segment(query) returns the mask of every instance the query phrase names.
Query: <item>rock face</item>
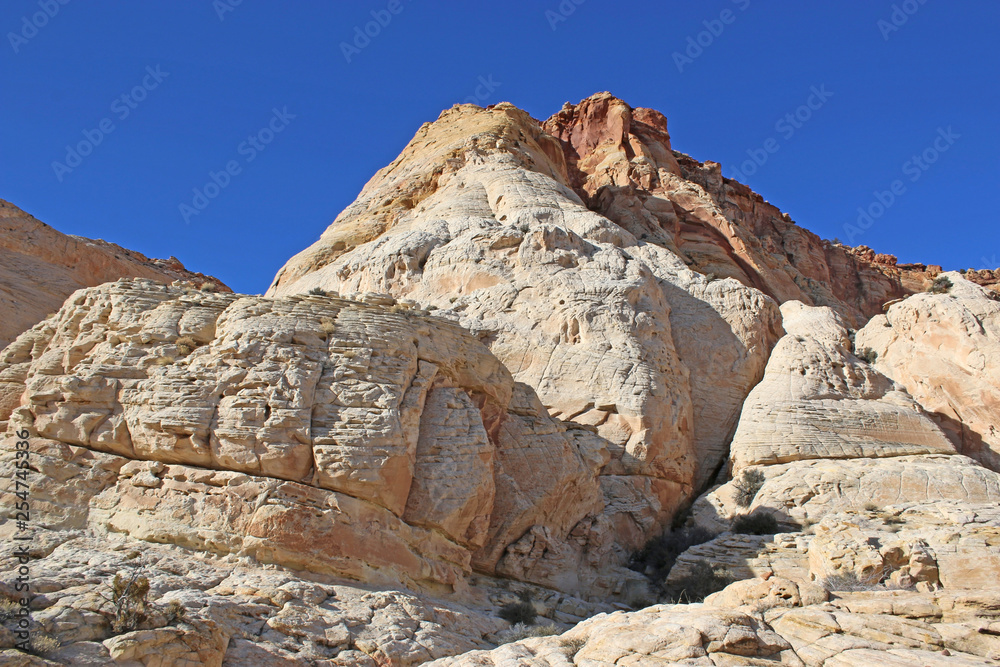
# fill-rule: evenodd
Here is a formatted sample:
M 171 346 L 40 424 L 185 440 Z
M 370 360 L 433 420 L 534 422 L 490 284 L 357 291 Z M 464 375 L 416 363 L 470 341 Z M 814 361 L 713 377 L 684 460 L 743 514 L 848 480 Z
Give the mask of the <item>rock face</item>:
M 869 348 L 877 355 L 875 367 L 902 385 L 928 411 L 936 418 L 961 451 L 995 470 L 1000 470 L 1000 306 L 995 293 L 969 281 L 957 273 L 940 274 L 954 285 L 942 294 L 918 294 L 890 306 L 885 314 L 875 316 L 857 335 L 857 348 Z
M 479 334 L 517 380 L 531 386 L 552 415 L 591 428 L 613 443 L 611 460 L 601 469 L 606 482 L 636 496 L 651 493 L 667 515 L 703 486 L 720 465 L 743 397 L 759 379 L 769 350 L 780 333 L 776 304 L 760 291 L 733 280 L 713 280 L 689 269 L 681 257 L 662 245 L 642 241 L 616 223 L 588 209 L 571 187 L 562 145 L 522 111 L 504 103 L 488 110 L 466 105 L 445 112 L 437 122 L 424 126 L 396 162 L 378 173 L 315 245 L 296 256 L 280 272 L 268 295 L 295 294 L 317 287 L 342 293 L 385 292 L 432 306 Z
M 599 93 L 540 124 L 509 104 L 455 107 L 421 129 L 397 160 L 377 174 L 317 242 L 287 263 L 263 298 L 137 278 L 82 289 L 0 352 L 0 475 L 30 480 L 32 631 L 53 636 L 42 658 L 14 650 L 15 575 L 0 575 L 0 663 L 17 665 L 226 666 L 309 665 L 367 667 L 534 665 L 985 665 L 1000 662 L 1000 475 L 996 471 L 998 312 L 990 276 L 972 273 L 943 290 L 939 267 L 898 266 L 895 257 L 819 240 L 718 169 L 672 150 L 664 116 Z M 130 265 L 174 271 L 112 246 L 63 237 L 7 207 L 21 229 L 23 265 L 41 271 L 54 244 L 63 243 L 68 268 L 54 272 L 52 295 Z M 134 617 L 122 612 L 121 577 L 148 587 Z M 14 502 L 0 506 L 0 539 L 24 533 Z M 660 591 L 706 601 L 696 604 L 647 606 Z M 15 573 L 22 563 L 10 550 L 0 553 L 0 572 Z M 901 298 L 928 285 L 941 293 Z M 541 627 L 510 627 L 539 615 Z
M 571 185 L 590 207 L 630 231 L 636 238 L 670 249 L 696 271 L 721 277 L 732 277 L 767 294 L 780 303 L 790 300 L 835 308 L 852 326 L 881 311 L 882 303 L 907 293 L 900 283 L 901 275 L 888 256 L 862 253 L 825 241 L 803 229 L 744 185 L 722 177 L 720 165 L 711 161 L 702 163 L 671 149 L 666 118 L 655 109 L 634 109 L 608 93 L 599 93 L 575 105 L 569 104 L 543 124 L 544 131 L 560 139 Z
M 782 305 L 783 325 L 787 333 L 773 350 L 764 377 L 747 398 L 732 445 L 732 463 L 734 475 L 749 466 L 815 459 L 850 459 L 938 453 L 954 453 L 954 447 L 936 425 L 904 390 L 851 352 L 851 343 L 845 326 L 831 309 L 805 306 L 794 300 Z
M 0 200 L 0 310 L 0 348 L 6 346 L 18 335 L 60 307 L 67 297 L 79 288 L 96 285 L 126 277 L 141 277 L 167 282 L 179 280 L 225 292 L 231 291 L 216 278 L 186 271 L 181 263 L 173 257 L 168 260 L 149 259 L 141 254 L 104 241 L 64 235 L 5 201 Z
M 635 574 L 618 566 L 628 558 L 627 544 L 643 537 L 620 527 L 645 523 L 651 531 L 663 509 L 639 503 L 636 489 L 598 475 L 614 446 L 588 430 L 570 429 L 548 415 L 530 388 L 514 381 L 507 369 L 474 337 L 448 321 L 414 314 L 383 297 L 370 304 L 317 296 L 271 299 L 179 289 L 147 281 L 121 281 L 77 292 L 57 315 L 24 334 L 0 355 L 0 386 L 9 432 L 26 427 L 62 466 L 93 454 L 100 463 L 94 487 L 52 507 L 47 520 L 53 528 L 89 528 L 221 554 L 252 556 L 257 560 L 369 582 L 396 583 L 437 590 L 462 591 L 472 570 L 543 583 L 568 592 L 604 597 L 625 594 Z
M 714 604 L 660 605 L 632 613 L 619 612 L 596 616 L 559 636 L 532 639 L 429 663 L 435 667 L 499 667 L 509 665 L 529 667 L 559 667 L 577 665 L 778 665 L 819 667 L 920 666 L 947 667 L 959 666 L 984 667 L 1000 661 L 1000 641 L 997 637 L 996 597 L 979 594 L 923 596 L 902 591 L 845 594 L 828 602 L 813 601 L 802 606 L 778 603 L 790 599 L 774 596 L 775 586 L 760 581 L 757 599 L 735 608 L 720 608 Z M 730 596 L 740 602 L 749 589 Z M 787 581 L 785 591 L 793 590 Z

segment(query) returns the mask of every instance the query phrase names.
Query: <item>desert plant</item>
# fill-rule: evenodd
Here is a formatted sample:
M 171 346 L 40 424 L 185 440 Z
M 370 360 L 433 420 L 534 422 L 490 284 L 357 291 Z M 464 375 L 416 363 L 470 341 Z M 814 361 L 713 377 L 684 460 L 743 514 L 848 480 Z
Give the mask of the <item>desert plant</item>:
M 528 638 L 550 636 L 560 634 L 560 629 L 555 625 L 551 623 L 530 626 L 522 623 L 518 623 L 510 628 L 497 634 L 499 644 L 504 644 L 518 641 Z
M 777 521 L 774 516 L 768 513 L 759 511 L 748 515 L 742 515 L 733 520 L 731 527 L 733 532 L 742 534 L 759 535 L 772 535 L 776 533 L 781 532 Z
M 20 610 L 20 606 L 16 601 L 0 595 L 0 622 L 6 621 L 16 617 Z
M 146 613 L 149 603 L 148 597 L 150 586 L 148 578 L 142 575 L 142 567 L 136 567 L 128 577 L 124 576 L 120 573 L 116 573 L 111 583 L 111 597 L 101 595 L 112 604 L 113 608 L 111 615 L 112 628 L 115 633 L 120 634 L 135 630 L 147 617 Z
M 651 540 L 638 552 L 633 555 L 630 566 L 633 570 L 641 572 L 657 583 L 662 581 L 673 566 L 678 556 L 691 547 L 708 541 L 715 536 L 711 533 L 699 527 L 682 527 L 668 531 Z
M 307 294 L 311 295 L 320 296 L 327 296 L 327 292 L 323 289 L 319 287 L 315 287 L 308 290 Z
M 175 363 L 175 359 L 171 357 L 167 356 L 158 356 L 150 363 L 154 366 L 164 366 L 171 365 Z
M 709 595 L 719 591 L 735 581 L 735 577 L 726 569 L 718 566 L 713 566 L 705 561 L 697 561 L 691 567 L 688 573 L 671 584 L 667 591 L 667 595 L 678 602 L 699 602 Z
M 185 618 L 186 608 L 181 603 L 176 600 L 172 600 L 164 607 L 163 611 L 169 625 L 176 622 L 181 621 Z
M 51 635 L 37 630 L 31 633 L 29 644 L 28 652 L 34 655 L 41 657 L 54 652 L 61 647 L 61 642 Z
M 864 575 L 859 575 L 851 570 L 841 573 L 829 576 L 824 578 L 819 582 L 822 587 L 829 591 L 852 592 L 869 591 L 879 589 L 884 572 L 875 572 Z
M 733 484 L 736 490 L 735 497 L 735 502 L 742 507 L 749 507 L 752 503 L 757 494 L 763 486 L 766 480 L 762 471 L 755 469 L 744 469 L 739 477 L 735 479 Z
M 178 352 L 182 356 L 187 356 L 198 347 L 198 343 L 190 336 L 183 336 L 178 338 L 175 342 Z
M 934 294 L 943 294 L 948 292 L 953 286 L 952 281 L 946 276 L 941 275 L 935 278 L 932 282 L 927 291 Z
M 574 638 L 572 639 L 564 639 L 560 640 L 560 644 L 570 659 L 574 658 L 579 651 L 583 649 L 587 642 L 587 639 L 581 638 Z
M 328 317 L 324 317 L 320 319 L 320 327 L 323 332 L 327 334 L 330 334 L 334 332 L 336 328 L 336 326 L 332 319 Z
M 861 360 L 870 365 L 873 365 L 878 360 L 878 353 L 870 347 L 865 347 L 857 353 L 857 357 Z
M 531 601 L 523 600 L 517 603 L 512 603 L 505 605 L 499 610 L 498 615 L 503 619 L 514 625 L 533 625 L 538 614 L 535 608 Z
M 199 290 L 207 292 L 215 292 L 217 289 L 217 285 L 212 282 L 207 281 L 200 284 Z

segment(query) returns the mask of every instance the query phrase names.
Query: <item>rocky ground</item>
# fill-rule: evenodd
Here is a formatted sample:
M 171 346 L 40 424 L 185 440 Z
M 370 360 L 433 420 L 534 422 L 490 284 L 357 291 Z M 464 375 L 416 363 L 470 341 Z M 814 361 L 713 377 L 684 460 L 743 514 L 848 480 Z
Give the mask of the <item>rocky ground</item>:
M 17 554 L 0 556 L 0 665 L 589 665 L 984 665 L 1000 663 L 1000 370 L 1000 309 L 993 272 L 946 272 L 823 241 L 709 163 L 672 151 L 664 116 L 600 93 L 539 123 L 511 105 L 456 107 L 422 128 L 397 160 L 377 174 L 318 242 L 289 261 L 265 296 L 236 295 L 190 282 L 116 270 L 125 279 L 80 289 L 0 352 L 0 469 L 9 481 L 29 466 L 33 649 L 17 651 Z M 23 537 L 14 502 L 3 503 L 0 538 Z M 15 436 L 27 432 L 29 464 Z

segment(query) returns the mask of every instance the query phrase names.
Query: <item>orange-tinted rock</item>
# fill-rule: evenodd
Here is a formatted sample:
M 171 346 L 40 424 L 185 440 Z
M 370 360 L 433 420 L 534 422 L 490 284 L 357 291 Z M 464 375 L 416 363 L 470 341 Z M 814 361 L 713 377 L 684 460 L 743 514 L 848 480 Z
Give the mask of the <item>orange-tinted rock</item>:
M 203 287 L 224 292 L 232 291 L 215 278 L 188 271 L 174 256 L 166 260 L 150 259 L 141 254 L 101 240 L 93 240 L 62 234 L 7 202 L 0 199 L 0 335 L 0 348 L 4 347 L 19 334 L 59 308 L 65 299 L 78 289 L 93 286 L 127 277 L 142 277 L 169 283 L 179 279 L 197 288 Z

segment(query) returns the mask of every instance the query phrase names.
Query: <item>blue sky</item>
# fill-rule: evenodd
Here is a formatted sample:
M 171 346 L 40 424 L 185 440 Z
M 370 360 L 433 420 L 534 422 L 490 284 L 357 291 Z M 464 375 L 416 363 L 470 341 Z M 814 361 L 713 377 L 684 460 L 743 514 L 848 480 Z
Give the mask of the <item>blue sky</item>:
M 195 0 L 5 0 L 0 7 L 0 88 L 0 195 L 63 232 L 105 239 L 156 257 L 177 256 L 191 269 L 215 274 L 239 292 L 261 292 L 287 258 L 312 243 L 376 170 L 392 161 L 419 127 L 442 110 L 479 93 L 482 105 L 508 100 L 541 119 L 597 91 L 608 90 L 635 106 L 654 107 L 667 115 L 675 150 L 722 163 L 725 176 L 737 176 L 815 233 L 952 269 L 1000 266 L 997 199 L 1000 170 L 1000 59 L 996 51 L 1000 6 L 995 0 L 846 0 L 834 3 L 749 0 L 625 3 L 606 0 L 481 3 L 414 0 L 329 1 Z M 354 37 L 376 18 L 383 21 L 367 42 Z M 196 200 L 216 175 L 211 199 Z M 67 153 L 82 142 L 85 155 Z

